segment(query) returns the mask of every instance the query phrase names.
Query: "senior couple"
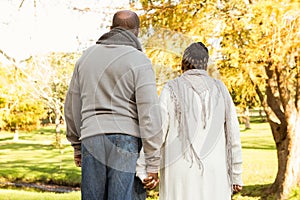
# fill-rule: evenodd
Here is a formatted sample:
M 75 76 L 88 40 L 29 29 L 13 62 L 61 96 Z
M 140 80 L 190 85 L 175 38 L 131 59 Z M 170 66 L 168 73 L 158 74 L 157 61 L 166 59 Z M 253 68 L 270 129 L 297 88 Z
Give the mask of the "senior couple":
M 146 199 L 146 190 L 151 190 L 159 185 L 159 199 L 166 200 L 230 200 L 232 193 L 240 191 L 242 187 L 241 174 L 242 170 L 241 145 L 239 135 L 239 126 L 233 102 L 227 89 L 221 81 L 211 78 L 206 71 L 209 57 L 208 50 L 202 42 L 193 43 L 185 49 L 182 60 L 182 75 L 166 84 L 158 98 L 154 72 L 150 61 L 142 51 L 141 45 L 137 38 L 139 32 L 140 22 L 136 13 L 128 10 L 121 10 L 114 15 L 110 32 L 102 35 L 95 44 L 86 50 L 76 63 L 65 102 L 65 116 L 67 128 L 67 137 L 74 149 L 74 163 L 82 169 L 81 194 L 83 200 L 125 200 Z

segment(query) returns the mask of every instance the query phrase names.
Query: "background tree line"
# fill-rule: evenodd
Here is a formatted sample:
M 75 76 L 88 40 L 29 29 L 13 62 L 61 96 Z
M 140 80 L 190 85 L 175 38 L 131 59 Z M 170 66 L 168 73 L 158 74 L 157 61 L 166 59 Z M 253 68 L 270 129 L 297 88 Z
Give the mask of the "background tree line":
M 61 124 L 63 124 L 64 119 L 63 110 L 63 106 L 67 89 L 69 84 L 74 64 L 79 57 L 79 53 L 51 53 L 46 55 L 32 56 L 26 60 L 17 62 L 15 59 L 10 57 L 3 52 L 3 54 L 9 62 L 8 64 L 0 64 L 0 75 L 2 82 L 0 89 L 1 93 L 0 102 L 0 126 L 1 130 L 13 131 L 17 134 L 19 130 L 32 130 L 37 128 L 42 124 L 53 123 L 56 127 L 56 144 L 60 143 Z
M 270 126 L 277 149 L 278 165 L 278 173 L 273 185 L 267 192 L 276 193 L 278 199 L 286 199 L 291 189 L 300 184 L 300 40 L 300 3 L 296 0 L 265 0 L 261 1 L 249 0 L 206 0 L 202 1 L 192 0 L 142 0 L 129 2 L 133 9 L 140 13 L 141 23 L 141 39 L 146 53 L 150 58 L 156 71 L 158 90 L 162 88 L 166 81 L 180 75 L 181 54 L 186 47 L 193 41 L 202 41 L 208 46 L 211 57 L 210 67 L 211 73 L 222 80 L 228 88 L 237 106 L 245 111 L 250 107 L 262 106 Z M 65 95 L 75 62 L 80 55 L 76 53 L 54 53 L 43 56 L 33 56 L 23 61 L 17 62 L 4 52 L 0 52 L 10 63 L 0 65 L 0 73 L 2 81 L 0 103 L 0 125 L 1 129 L 13 130 L 34 128 L 41 123 L 41 119 L 50 119 L 56 123 L 57 133 L 60 133 L 59 126 L 63 120 L 63 104 Z

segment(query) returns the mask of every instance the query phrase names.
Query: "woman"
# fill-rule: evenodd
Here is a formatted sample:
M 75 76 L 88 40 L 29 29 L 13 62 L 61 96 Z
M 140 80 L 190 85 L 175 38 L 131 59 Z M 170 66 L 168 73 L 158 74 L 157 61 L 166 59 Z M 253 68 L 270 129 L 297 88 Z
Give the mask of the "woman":
M 234 105 L 227 89 L 221 81 L 211 78 L 206 71 L 209 57 L 207 49 L 204 44 L 199 42 L 191 44 L 184 52 L 182 63 L 182 68 L 183 74 L 179 77 L 167 83 L 161 93 L 160 102 L 162 109 L 164 141 L 161 151 L 162 155 L 160 174 L 160 183 L 159 196 L 160 200 L 227 200 L 231 199 L 232 192 L 238 192 L 242 189 L 241 168 L 242 163 L 239 125 Z M 138 175 L 142 173 L 138 171 Z

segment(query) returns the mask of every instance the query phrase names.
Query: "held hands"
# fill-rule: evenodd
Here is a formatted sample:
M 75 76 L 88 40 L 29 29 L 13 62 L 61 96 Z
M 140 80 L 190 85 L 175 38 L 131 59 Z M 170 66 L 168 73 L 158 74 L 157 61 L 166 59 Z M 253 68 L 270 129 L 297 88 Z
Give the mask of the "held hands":
M 147 189 L 151 190 L 155 189 L 158 184 L 159 184 L 158 173 L 148 173 L 148 177 L 143 180 L 142 183 L 144 184 L 144 188 Z
M 78 146 L 74 146 L 74 160 L 75 164 L 77 167 L 81 167 L 81 147 L 79 144 Z
M 241 191 L 242 190 L 242 186 L 238 185 L 233 185 L 233 193 L 237 193 Z

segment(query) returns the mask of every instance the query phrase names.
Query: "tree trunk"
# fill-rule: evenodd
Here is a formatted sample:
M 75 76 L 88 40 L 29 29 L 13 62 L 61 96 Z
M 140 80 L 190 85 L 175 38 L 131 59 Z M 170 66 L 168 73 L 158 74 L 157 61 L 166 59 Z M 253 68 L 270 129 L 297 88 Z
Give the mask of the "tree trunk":
M 277 199 L 288 199 L 289 193 L 290 195 L 291 190 L 299 184 L 300 176 L 300 145 L 299 147 L 300 141 L 300 114 L 296 112 L 292 113 L 289 121 L 288 120 L 286 128 L 281 126 L 281 127 L 272 123 L 271 127 L 276 144 L 278 161 L 278 170 L 277 175 L 275 181 L 269 191 L 276 194 Z M 287 134 L 282 134 L 282 131 L 286 131 Z M 285 135 L 283 138 L 282 135 Z
M 264 112 L 260 106 L 259 111 L 259 116 L 262 122 L 266 122 L 266 119 L 264 114 L 262 113 Z
M 56 133 L 56 139 L 55 137 L 56 141 L 55 140 L 56 144 L 57 145 L 60 147 L 61 145 L 61 138 L 60 123 L 60 113 L 58 109 L 60 108 L 56 108 L 55 111 L 55 125 L 56 129 L 55 127 Z
M 18 129 L 16 128 L 15 132 L 14 130 L 14 134 L 13 141 L 16 142 L 20 139 L 19 138 Z
M 247 106 L 243 111 L 243 116 L 245 125 L 245 129 L 250 129 L 251 128 L 250 125 L 250 116 L 249 109 Z
M 288 94 L 284 85 L 284 81 L 288 79 L 281 77 L 283 73 L 276 73 L 277 77 L 274 78 L 274 71 L 266 67 L 266 73 L 269 78 L 266 87 L 265 96 L 256 86 L 256 90 L 264 108 L 269 124 L 270 124 L 274 140 L 276 144 L 278 163 L 278 169 L 275 181 L 268 192 L 276 194 L 276 199 L 283 200 L 288 199 L 291 191 L 299 183 L 300 177 L 300 127 L 300 112 L 298 106 Z M 295 88 L 297 92 L 299 87 Z

